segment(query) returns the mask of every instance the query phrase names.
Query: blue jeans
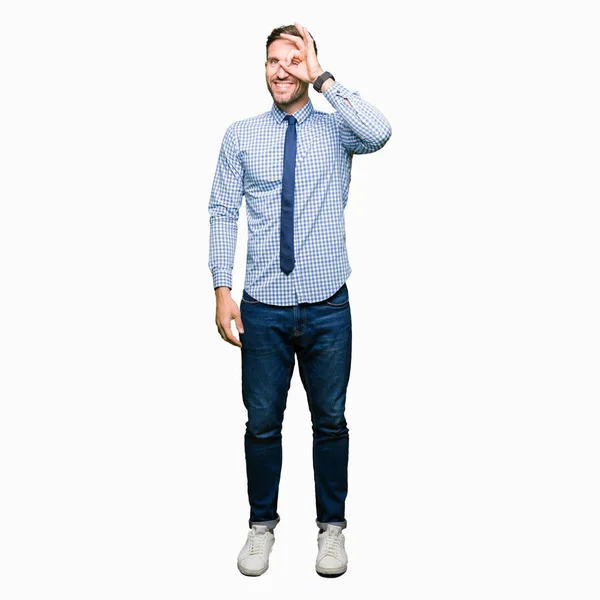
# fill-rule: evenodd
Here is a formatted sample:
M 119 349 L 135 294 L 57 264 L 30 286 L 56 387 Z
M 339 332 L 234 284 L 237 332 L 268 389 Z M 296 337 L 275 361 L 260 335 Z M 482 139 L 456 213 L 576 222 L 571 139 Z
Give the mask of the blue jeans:
M 275 306 L 256 301 L 244 289 L 240 305 L 244 333 L 240 333 L 242 369 L 242 396 L 248 415 L 244 440 L 250 511 L 249 525 L 260 523 L 272 528 L 279 522 L 277 503 L 282 461 L 282 426 L 287 397 L 297 355 L 301 380 L 306 392 L 311 415 L 313 435 L 313 456 L 317 525 L 322 528 L 329 523 L 346 527 L 345 507 L 347 484 L 349 433 L 344 413 L 347 387 L 350 375 L 352 331 L 348 287 L 344 284 L 332 297 L 317 303 L 303 303 L 293 306 Z

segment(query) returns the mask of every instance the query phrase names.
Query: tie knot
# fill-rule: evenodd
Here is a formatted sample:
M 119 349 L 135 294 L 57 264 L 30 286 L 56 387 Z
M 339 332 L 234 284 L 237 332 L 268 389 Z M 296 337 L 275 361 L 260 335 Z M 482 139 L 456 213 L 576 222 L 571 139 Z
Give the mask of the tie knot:
M 297 121 L 295 117 L 291 115 L 286 115 L 285 120 L 288 120 L 290 125 L 294 125 L 296 122 Z

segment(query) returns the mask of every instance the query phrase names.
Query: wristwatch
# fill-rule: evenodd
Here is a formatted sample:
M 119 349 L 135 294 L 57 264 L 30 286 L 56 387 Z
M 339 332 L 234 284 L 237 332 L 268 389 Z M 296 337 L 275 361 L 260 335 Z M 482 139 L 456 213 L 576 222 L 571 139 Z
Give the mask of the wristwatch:
M 313 84 L 313 88 L 318 92 L 321 93 L 321 88 L 323 84 L 326 80 L 331 79 L 335 80 L 334 76 L 329 72 L 325 71 L 315 80 Z

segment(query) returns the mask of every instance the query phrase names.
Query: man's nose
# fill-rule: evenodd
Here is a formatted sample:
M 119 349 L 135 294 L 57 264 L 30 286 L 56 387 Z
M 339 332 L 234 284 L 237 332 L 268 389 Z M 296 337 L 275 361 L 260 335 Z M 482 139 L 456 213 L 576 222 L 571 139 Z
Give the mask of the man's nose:
M 277 77 L 281 79 L 284 79 L 288 77 L 288 75 L 287 70 L 286 72 L 280 64 L 277 73 Z

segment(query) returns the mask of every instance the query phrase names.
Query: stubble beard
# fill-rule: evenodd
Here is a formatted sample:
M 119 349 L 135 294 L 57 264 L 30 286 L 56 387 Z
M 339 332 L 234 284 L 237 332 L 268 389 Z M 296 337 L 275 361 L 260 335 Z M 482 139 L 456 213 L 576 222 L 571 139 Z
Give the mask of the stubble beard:
M 276 84 L 267 80 L 267 86 L 270 93 L 272 97 L 274 102 L 279 106 L 288 106 L 292 104 L 302 97 L 308 87 L 308 84 L 301 82 L 297 83 L 295 91 L 288 96 L 284 95 L 278 95 L 276 91 L 274 91 L 272 87 Z

